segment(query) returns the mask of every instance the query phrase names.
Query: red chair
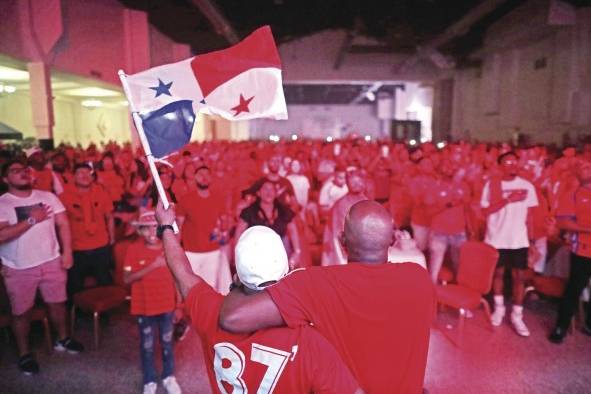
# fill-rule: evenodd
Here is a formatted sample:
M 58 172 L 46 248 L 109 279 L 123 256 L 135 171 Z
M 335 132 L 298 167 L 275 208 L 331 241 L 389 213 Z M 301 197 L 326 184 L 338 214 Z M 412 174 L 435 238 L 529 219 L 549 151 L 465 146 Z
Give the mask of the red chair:
M 97 287 L 81 291 L 73 296 L 73 303 L 71 311 L 71 332 L 74 333 L 75 317 L 76 307 L 87 312 L 93 313 L 94 333 L 94 341 L 95 349 L 98 349 L 100 332 L 99 331 L 99 318 L 101 313 L 114 308 L 125 302 L 127 293 L 124 288 L 117 286 L 105 286 L 101 287 Z
M 461 246 L 460 253 L 460 259 L 457 280 L 457 284 L 438 285 L 436 289 L 437 291 L 437 300 L 438 304 L 448 306 L 459 310 L 459 315 L 458 334 L 459 338 L 458 343 L 460 347 L 462 345 L 464 321 L 467 311 L 474 309 L 482 305 L 490 322 L 490 311 L 488 303 L 483 297 L 490 291 L 495 267 L 498 259 L 498 253 L 496 249 L 489 245 L 482 242 L 468 241 Z
M 444 265 L 443 264 L 438 275 L 438 280 L 444 285 L 446 285 L 454 280 L 454 275 L 452 270 L 448 267 Z
M 113 256 L 115 264 L 115 269 L 113 273 L 114 285 L 108 286 L 96 287 L 84 290 L 74 295 L 71 313 L 71 332 L 74 333 L 75 318 L 76 308 L 93 314 L 94 334 L 94 343 L 95 349 L 98 349 L 100 333 L 99 320 L 100 314 L 114 308 L 119 306 L 129 298 L 129 286 L 124 285 L 123 276 L 123 268 L 126 251 L 134 239 L 126 239 L 116 243 L 113 248 Z

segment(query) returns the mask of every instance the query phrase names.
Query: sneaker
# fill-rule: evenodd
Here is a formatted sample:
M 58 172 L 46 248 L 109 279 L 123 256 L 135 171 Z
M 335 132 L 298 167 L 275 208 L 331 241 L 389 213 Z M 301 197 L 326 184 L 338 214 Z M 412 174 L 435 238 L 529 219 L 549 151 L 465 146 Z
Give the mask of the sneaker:
M 179 342 L 183 340 L 186 336 L 188 333 L 190 329 L 189 325 L 183 320 L 180 320 L 176 325 L 175 323 L 174 332 L 174 337 L 175 341 Z
M 76 354 L 84 351 L 84 346 L 80 343 L 69 337 L 64 338 L 66 339 L 60 340 L 56 340 L 54 344 L 54 350 L 59 351 L 66 351 L 71 354 Z
M 550 334 L 548 337 L 548 340 L 553 343 L 557 344 L 561 344 L 563 342 L 566 335 L 566 330 L 562 328 L 558 327 L 556 327 Z
M 168 376 L 167 378 L 163 379 L 163 385 L 165 389 L 167 394 L 181 394 L 182 392 L 180 387 L 175 377 L 173 376 Z
M 505 315 L 506 310 L 504 306 L 497 306 L 491 316 L 491 324 L 494 326 L 500 326 L 502 322 Z
M 29 376 L 35 374 L 39 373 L 39 366 L 31 353 L 29 353 L 19 358 L 18 365 L 19 370 L 24 374 Z
M 149 382 L 143 386 L 143 394 L 156 394 L 157 388 L 157 383 L 155 382 Z
M 513 313 L 511 315 L 511 322 L 517 334 L 524 337 L 528 337 L 530 334 L 530 332 L 527 327 L 523 321 L 522 315 L 517 315 Z

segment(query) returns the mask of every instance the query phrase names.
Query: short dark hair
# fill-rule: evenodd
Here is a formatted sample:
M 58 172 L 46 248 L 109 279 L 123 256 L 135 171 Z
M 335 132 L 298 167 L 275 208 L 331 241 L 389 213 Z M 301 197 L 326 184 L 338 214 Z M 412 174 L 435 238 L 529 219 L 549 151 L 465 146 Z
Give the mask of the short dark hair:
M 500 166 L 501 163 L 506 157 L 511 156 L 516 157 L 514 158 L 519 159 L 519 157 L 515 151 L 508 151 L 498 156 L 497 160 L 497 164 L 499 164 Z
M 15 158 L 14 158 L 5 162 L 2 166 L 1 171 L 1 175 L 2 177 L 6 177 L 11 166 L 15 164 L 20 164 L 26 167 L 27 165 L 23 160 Z

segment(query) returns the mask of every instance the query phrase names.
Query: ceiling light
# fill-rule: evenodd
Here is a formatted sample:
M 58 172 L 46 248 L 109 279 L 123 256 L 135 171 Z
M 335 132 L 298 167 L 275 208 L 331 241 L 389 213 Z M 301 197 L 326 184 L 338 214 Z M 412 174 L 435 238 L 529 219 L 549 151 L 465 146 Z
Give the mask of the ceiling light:
M 369 90 L 366 94 L 367 99 L 370 101 L 375 101 L 376 97 L 374 92 L 370 91 Z
M 4 92 L 11 94 L 9 93 L 14 93 L 16 91 L 16 87 L 11 85 L 5 85 L 3 86 Z
M 0 66 L 0 80 L 9 81 L 29 81 L 29 72 L 5 66 Z
M 292 141 L 296 141 L 298 140 L 298 136 L 296 134 L 292 134 L 291 137 Z
M 445 142 L 438 142 L 437 144 L 437 148 L 441 149 L 445 147 L 446 143 L 445 145 Z
M 411 139 L 409 142 L 409 145 L 413 146 L 417 144 L 417 141 L 415 139 Z
M 421 143 L 425 143 L 429 141 L 430 140 L 426 137 L 421 137 L 420 140 Z
M 366 135 L 364 138 L 366 142 L 367 142 L 371 141 L 371 137 L 370 135 Z
M 331 136 L 327 136 L 326 139 L 327 142 L 331 142 L 333 141 L 333 137 Z
M 103 102 L 99 100 L 95 99 L 89 99 L 87 100 L 83 100 L 81 101 L 81 105 L 88 108 L 94 108 L 101 107 L 103 104 Z
M 64 90 L 60 93 L 64 95 L 74 96 L 89 97 L 116 97 L 121 96 L 120 92 L 113 90 L 96 87 L 83 87 L 79 88 Z

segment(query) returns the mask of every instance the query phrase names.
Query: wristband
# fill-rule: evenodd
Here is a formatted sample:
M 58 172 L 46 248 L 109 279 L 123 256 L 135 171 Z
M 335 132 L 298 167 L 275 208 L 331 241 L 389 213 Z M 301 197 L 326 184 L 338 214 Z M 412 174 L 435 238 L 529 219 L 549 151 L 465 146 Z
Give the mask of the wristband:
M 173 226 L 169 224 L 164 224 L 166 225 L 158 225 L 156 230 L 156 234 L 159 239 L 162 239 L 165 230 L 170 229 L 171 231 L 175 231 L 174 230 Z

